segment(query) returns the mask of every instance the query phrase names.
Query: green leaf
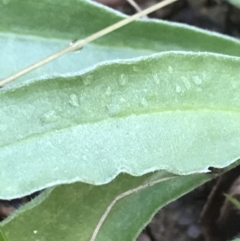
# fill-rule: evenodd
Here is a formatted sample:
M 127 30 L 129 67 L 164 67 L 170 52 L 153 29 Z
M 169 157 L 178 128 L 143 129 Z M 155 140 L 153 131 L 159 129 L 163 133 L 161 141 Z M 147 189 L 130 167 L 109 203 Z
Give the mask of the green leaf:
M 40 205 L 34 205 L 35 200 L 27 204 L 9 219 L 2 224 L 9 241 L 32 241 L 41 240 L 54 241 L 58 240 L 79 241 L 85 241 L 89 240 L 101 217 L 115 197 L 128 190 L 150 182 L 156 180 L 172 176 L 172 175 L 165 172 L 158 172 L 138 177 L 134 177 L 124 174 L 119 176 L 109 184 L 100 186 L 94 186 L 81 183 L 77 183 L 69 185 L 62 185 L 55 188 L 46 195 L 38 197 L 37 199 L 43 199 Z M 208 180 L 212 176 L 207 174 L 200 174 L 202 175 L 185 176 L 162 182 L 120 199 L 113 207 L 102 226 L 97 237 L 96 241 L 131 241 L 136 240 L 136 237 L 156 212 L 161 207 Z
M 240 202 L 235 198 L 228 194 L 225 194 L 226 198 L 231 202 L 238 208 L 240 209 Z
M 8 241 L 6 237 L 2 228 L 1 226 L 0 228 L 0 241 Z
M 55 52 L 68 45 L 72 41 L 78 38 L 84 38 L 124 18 L 125 16 L 91 1 L 79 0 L 70 0 L 66 1 L 58 0 L 44 0 L 40 1 L 18 0 L 5 0 L 0 2 L 0 47 L 1 51 L 0 60 L 0 78 L 6 77 L 35 62 Z M 162 51 L 182 50 L 191 51 L 204 51 L 220 53 L 240 56 L 240 42 L 232 38 L 180 24 L 175 24 L 157 20 L 142 20 L 128 25 L 88 45 L 78 53 L 71 53 L 45 66 L 30 73 L 21 79 L 28 81 L 32 79 L 54 74 L 72 74 L 86 69 L 100 62 L 118 59 L 123 59 L 143 56 Z M 19 84 L 16 80 L 13 85 Z
M 207 172 L 209 166 L 224 167 L 232 163 L 239 158 L 240 132 L 240 83 L 239 58 L 212 54 L 176 53 L 172 52 L 152 56 L 133 61 L 126 61 L 103 65 L 83 75 L 64 77 L 58 77 L 35 82 L 17 89 L 1 89 L 0 94 L 0 132 L 0 170 L 7 170 L 0 173 L 0 183 L 1 197 L 5 199 L 22 196 L 37 190 L 58 184 L 80 181 L 97 185 L 109 182 L 122 171 L 137 176 L 156 170 L 163 169 L 178 174 L 186 174 L 202 172 Z
M 240 0 L 226 0 L 233 5 L 238 8 L 240 8 Z

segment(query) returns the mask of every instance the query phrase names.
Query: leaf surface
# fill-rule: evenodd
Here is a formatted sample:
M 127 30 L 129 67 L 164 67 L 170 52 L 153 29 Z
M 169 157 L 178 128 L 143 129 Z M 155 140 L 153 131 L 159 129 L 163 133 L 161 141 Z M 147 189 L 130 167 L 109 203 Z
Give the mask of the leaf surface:
M 0 241 L 8 241 L 4 233 L 2 228 L 0 226 Z
M 58 0 L 44 0 L 40 1 L 20 0 L 5 0 L 0 2 L 0 47 L 1 51 L 0 60 L 0 78 L 6 77 L 42 59 L 69 45 L 73 40 L 86 37 L 124 18 L 125 16 L 91 1 L 81 0 L 70 0 L 66 1 Z M 195 51 L 203 51 L 220 53 L 240 56 L 240 42 L 234 39 L 221 35 L 201 30 L 181 24 L 176 24 L 155 20 L 142 20 L 130 24 L 88 45 L 82 50 L 76 53 L 70 53 L 45 66 L 38 69 L 21 78 L 23 82 L 49 75 L 64 74 L 73 74 L 77 72 L 82 71 L 100 62 L 118 59 L 123 59 L 149 55 L 156 52 L 176 50 Z M 10 85 L 16 85 L 22 81 L 16 81 Z
M 2 223 L 3 228 L 9 240 L 10 241 L 37 241 L 35 240 L 44 241 L 44 240 L 51 241 L 61 240 L 76 241 L 89 241 L 91 236 L 101 217 L 115 197 L 124 192 L 131 189 L 155 180 L 172 176 L 173 175 L 165 172 L 158 172 L 145 175 L 141 177 L 132 177 L 123 173 L 110 183 L 99 187 L 81 183 L 77 183 L 69 185 L 62 185 L 54 189 L 46 195 L 41 196 L 26 205 L 9 219 Z M 139 233 L 156 212 L 160 208 L 180 196 L 207 181 L 212 176 L 207 174 L 178 177 L 174 179 L 162 182 L 155 185 L 134 193 L 118 201 L 107 217 L 97 236 L 96 241 L 110 241 L 114 240 L 119 241 L 134 241 Z M 41 203 L 36 206 L 35 202 L 43 199 Z
M 240 8 L 240 1 L 238 0 L 228 0 L 228 2 L 235 6 L 235 7 Z
M 109 182 L 121 172 L 139 176 L 152 171 L 163 169 L 178 174 L 188 174 L 208 171 L 208 166 L 225 167 L 239 158 L 240 154 L 238 147 L 240 143 L 240 83 L 239 58 L 209 54 L 164 53 L 143 59 L 103 65 L 90 72 L 79 76 L 59 77 L 38 81 L 16 89 L 1 89 L 0 94 L 0 132 L 0 169 L 9 171 L 0 173 L 0 189 L 2 198 L 12 198 L 28 194 L 40 189 L 59 184 L 80 181 L 98 185 Z

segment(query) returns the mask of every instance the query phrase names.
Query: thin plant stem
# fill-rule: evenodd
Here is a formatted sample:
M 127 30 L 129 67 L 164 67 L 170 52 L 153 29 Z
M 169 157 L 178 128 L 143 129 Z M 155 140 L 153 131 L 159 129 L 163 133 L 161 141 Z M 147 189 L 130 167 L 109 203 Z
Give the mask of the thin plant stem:
M 174 176 L 168 177 L 167 177 L 156 180 L 145 184 L 137 187 L 137 188 L 132 189 L 122 193 L 115 198 L 110 204 L 107 208 L 103 215 L 101 217 L 90 239 L 90 241 L 95 241 L 96 238 L 99 232 L 99 231 L 107 217 L 111 210 L 118 200 L 119 200 L 125 197 L 142 190 L 146 188 L 154 185 L 161 182 L 172 179 L 177 177 L 177 175 Z
M 133 7 L 134 7 L 134 8 L 137 12 L 141 12 L 142 10 L 138 4 L 133 0 L 127 0 L 128 3 Z
M 0 81 L 0 87 L 2 87 L 7 84 L 20 77 L 54 60 L 70 52 L 78 50 L 82 48 L 87 44 L 101 37 L 122 27 L 148 14 L 166 6 L 174 2 L 179 1 L 177 0 L 165 0 L 148 8 L 144 10 L 118 22 L 100 31 L 95 33 L 84 39 L 80 39 L 72 43 L 67 47 L 53 54 L 26 68 L 21 70 L 18 72 Z

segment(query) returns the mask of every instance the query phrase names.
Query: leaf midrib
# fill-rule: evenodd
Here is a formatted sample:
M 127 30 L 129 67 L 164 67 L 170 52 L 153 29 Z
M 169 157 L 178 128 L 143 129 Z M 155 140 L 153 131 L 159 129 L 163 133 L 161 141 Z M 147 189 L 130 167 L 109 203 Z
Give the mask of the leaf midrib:
M 16 145 L 22 142 L 26 142 L 32 139 L 36 139 L 40 137 L 43 137 L 47 135 L 51 135 L 55 132 L 63 132 L 69 129 L 79 126 L 93 125 L 98 123 L 110 121 L 116 119 L 126 119 L 134 116 L 137 118 L 141 116 L 152 114 L 169 113 L 174 112 L 172 113 L 179 112 L 197 112 L 201 111 L 212 112 L 231 113 L 240 114 L 240 109 L 233 109 L 235 108 L 230 109 L 226 107 L 226 110 L 225 108 L 221 108 L 217 109 L 208 107 L 208 108 L 189 109 L 185 108 L 186 109 L 180 109 L 166 110 L 147 112 L 143 112 L 139 114 L 125 115 L 119 115 L 119 116 L 106 119 L 103 119 L 95 121 L 89 121 L 85 123 L 75 123 L 71 125 L 68 125 L 59 129 L 53 129 L 49 131 L 41 133 L 35 133 L 33 134 L 18 140 L 18 142 L 11 142 L 5 145 L 0 145 L 0 148 L 3 148 L 8 147 L 12 145 Z M 240 117 L 239 120 L 240 122 Z

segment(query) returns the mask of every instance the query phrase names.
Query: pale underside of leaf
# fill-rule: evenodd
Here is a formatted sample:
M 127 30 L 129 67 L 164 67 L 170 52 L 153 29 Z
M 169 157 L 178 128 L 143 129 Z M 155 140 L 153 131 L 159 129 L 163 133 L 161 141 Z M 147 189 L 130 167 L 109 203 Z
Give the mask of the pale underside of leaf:
M 46 0 L 40 2 L 23 0 L 12 0 L 6 3 L 0 1 L 0 45 L 1 49 L 0 62 L 0 78 L 6 77 L 65 47 L 72 41 L 79 38 L 84 38 L 120 20 L 125 16 L 116 12 L 89 1 L 84 1 L 70 0 L 66 2 L 59 0 L 52 1 Z M 220 35 L 179 24 L 174 24 L 166 22 L 154 20 L 141 20 L 110 34 L 87 46 L 78 53 L 71 53 L 21 78 L 22 81 L 38 78 L 55 74 L 73 74 L 77 72 L 82 71 L 98 63 L 111 60 L 131 58 L 148 55 L 156 52 L 173 50 L 202 51 L 221 53 L 240 56 L 240 47 L 239 41 Z M 13 86 L 22 83 L 17 81 Z
M 0 95 L 1 100 L 0 107 L 0 159 L 0 169 L 9 171 L 0 173 L 1 198 L 11 198 L 23 195 L 53 185 L 77 181 L 81 181 L 98 185 L 109 182 L 117 175 L 122 172 L 126 172 L 132 175 L 142 175 L 151 171 L 162 169 L 178 174 L 186 174 L 200 172 L 206 172 L 209 166 L 225 167 L 240 157 L 240 153 L 238 148 L 240 141 L 240 115 L 239 111 L 240 101 L 240 84 L 239 59 L 235 57 L 229 57 L 211 54 L 190 54 L 173 52 L 156 55 L 144 59 L 103 65 L 83 75 L 49 79 L 38 81 L 16 89 L 1 90 Z M 19 182 L 11 182 L 14 178 Z

